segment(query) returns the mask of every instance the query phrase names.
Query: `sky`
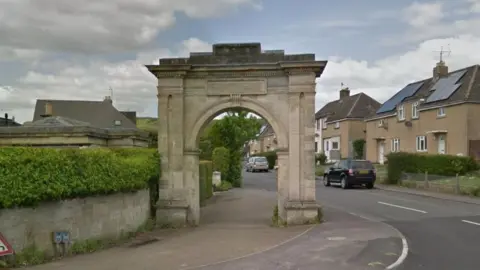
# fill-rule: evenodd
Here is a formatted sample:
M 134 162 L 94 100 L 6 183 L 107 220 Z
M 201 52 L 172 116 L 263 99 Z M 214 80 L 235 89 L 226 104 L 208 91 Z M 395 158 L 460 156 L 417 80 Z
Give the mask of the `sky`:
M 157 63 L 159 58 L 188 56 L 189 52 L 211 51 L 211 44 L 218 43 L 261 42 L 264 50 L 281 49 L 288 53 L 316 53 L 316 60 L 329 60 L 323 75 L 317 80 L 316 109 L 320 109 L 325 103 L 337 99 L 341 83 L 349 87 L 353 93 L 364 92 L 382 103 L 408 83 L 429 77 L 442 49 L 450 51 L 444 59 L 451 71 L 480 63 L 480 0 L 411 1 L 407 0 L 386 1 L 382 0 L 296 0 L 102 0 L 0 0 L 0 112 L 15 116 L 17 122 L 32 121 L 35 99 L 68 99 L 101 100 L 113 91 L 114 106 L 122 110 L 136 110 L 140 116 L 157 116 L 156 80 L 143 65 Z

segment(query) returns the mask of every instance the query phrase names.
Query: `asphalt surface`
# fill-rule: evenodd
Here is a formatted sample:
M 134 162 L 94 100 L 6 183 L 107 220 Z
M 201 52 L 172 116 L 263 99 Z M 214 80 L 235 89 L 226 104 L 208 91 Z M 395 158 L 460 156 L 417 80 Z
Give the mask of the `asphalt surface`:
M 317 201 L 325 207 L 340 210 L 373 221 L 377 221 L 389 224 L 399 230 L 407 239 L 409 250 L 407 258 L 398 269 L 413 270 L 421 269 L 438 270 L 480 270 L 480 205 L 470 204 L 407 194 L 398 192 L 385 191 L 376 189 L 370 190 L 360 188 L 345 190 L 338 187 L 324 187 L 321 179 L 317 183 Z M 256 178 L 258 182 L 245 184 L 272 191 L 276 189 L 276 179 L 275 172 L 261 174 Z
M 250 256 L 242 259 L 216 265 L 211 265 L 204 269 L 213 270 L 229 270 L 246 269 L 250 270 L 283 269 L 294 269 L 311 270 L 324 269 L 339 270 L 384 269 L 395 262 L 401 254 L 403 246 L 402 240 L 397 230 L 381 222 L 369 220 L 335 208 L 325 207 L 324 212 L 324 222 L 320 225 L 314 227 L 306 233 L 293 241 L 257 255 Z M 264 190 L 271 194 L 276 194 L 276 175 L 273 171 L 268 173 L 244 173 L 244 190 Z

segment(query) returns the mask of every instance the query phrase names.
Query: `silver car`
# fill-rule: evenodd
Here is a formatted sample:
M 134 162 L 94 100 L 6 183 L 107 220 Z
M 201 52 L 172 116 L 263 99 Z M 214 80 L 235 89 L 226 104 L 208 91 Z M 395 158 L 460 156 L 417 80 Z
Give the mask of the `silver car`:
M 249 172 L 256 172 L 261 171 L 268 172 L 269 170 L 269 165 L 268 160 L 264 157 L 260 157 L 251 157 L 248 161 L 246 165 L 246 171 Z

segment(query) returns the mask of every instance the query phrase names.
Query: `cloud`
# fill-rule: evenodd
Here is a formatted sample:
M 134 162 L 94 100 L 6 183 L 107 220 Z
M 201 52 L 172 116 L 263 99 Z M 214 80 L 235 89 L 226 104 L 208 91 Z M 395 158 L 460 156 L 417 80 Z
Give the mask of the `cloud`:
M 0 61 L 6 62 L 9 61 L 30 61 L 38 59 L 45 55 L 42 51 L 34 49 L 21 49 L 10 47 L 0 46 Z
M 369 25 L 369 23 L 365 21 L 355 20 L 332 20 L 330 21 L 326 21 L 322 22 L 317 26 L 324 28 L 352 28 L 363 27 Z
M 451 55 L 445 60 L 451 71 L 480 63 L 480 54 L 476 53 L 480 47 L 480 36 L 467 35 L 457 37 L 442 39 L 434 39 L 423 42 L 417 46 L 414 50 L 391 56 L 372 62 L 357 60 L 349 58 L 341 59 L 337 57 L 330 60 L 325 71 L 321 78 L 317 82 L 317 91 L 316 100 L 317 110 L 327 102 L 338 99 L 340 87 L 340 83 L 344 83 L 352 89 L 352 94 L 360 92 L 364 92 L 381 102 L 385 101 L 402 88 L 408 83 L 427 78 L 432 76 L 432 70 L 438 60 L 438 54 L 434 53 L 444 44 L 449 44 L 452 51 Z
M 445 15 L 443 11 L 443 4 L 439 2 L 425 3 L 421 3 L 415 2 L 407 7 L 404 11 L 404 16 L 405 16 L 404 20 L 414 27 L 423 27 L 439 22 Z
M 18 80 L 18 84 L 14 86 L 0 86 L 0 107 L 8 111 L 22 122 L 31 120 L 35 100 L 40 99 L 100 100 L 105 96 L 110 95 L 109 87 L 113 88 L 115 106 L 121 109 L 128 109 L 135 110 L 140 114 L 156 112 L 156 79 L 144 66 L 145 64 L 158 63 L 159 58 L 176 57 L 186 57 L 192 51 L 206 51 L 211 50 L 211 45 L 197 38 L 191 38 L 180 43 L 175 49 L 160 49 L 139 53 L 135 59 L 118 62 L 110 62 L 92 59 L 85 64 L 81 64 L 77 62 L 61 61 L 46 63 L 50 68 L 48 72 L 41 68 L 30 71 L 24 76 Z
M 466 1 L 470 3 L 470 12 L 475 13 L 480 13 L 480 0 L 468 0 Z
M 156 116 L 156 79 L 144 68 L 144 64 L 157 63 L 159 58 L 168 57 L 186 57 L 190 51 L 211 51 L 211 45 L 197 38 L 191 38 L 180 43 L 173 49 L 166 48 L 139 53 L 133 60 L 112 63 L 104 61 L 93 60 L 84 65 L 63 61 L 44 63 L 50 67 L 50 71 L 32 70 L 19 80 L 19 85 L 0 87 L 0 108 L 6 108 L 11 115 L 15 115 L 21 122 L 31 120 L 35 98 L 76 99 L 101 100 L 104 96 L 109 95 L 109 86 L 114 89 L 115 105 L 121 109 L 129 109 L 136 110 L 142 115 Z M 317 83 L 316 107 L 318 109 L 326 103 L 338 98 L 338 91 L 342 82 L 351 88 L 353 94 L 360 92 L 364 92 L 382 102 L 401 89 L 405 84 L 432 76 L 433 67 L 438 60 L 438 54 L 434 53 L 441 45 L 450 44 L 452 53 L 446 60 L 448 67 L 453 70 L 480 63 L 480 55 L 475 53 L 480 46 L 480 37 L 471 35 L 466 35 L 453 38 L 428 40 L 418 45 L 414 50 L 391 56 L 371 62 L 345 57 L 331 57 L 324 73 Z
M 137 49 L 153 41 L 160 32 L 175 25 L 176 13 L 182 13 L 189 17 L 198 19 L 222 16 L 232 10 L 245 6 L 257 9 L 262 8 L 257 0 L 144 0 L 135 1 L 127 0 L 83 0 L 80 5 L 78 1 L 68 0 L 45 0 L 41 1 L 33 0 L 1 0 L 0 6 L 0 55 L 5 54 L 1 49 L 6 50 L 35 50 L 54 52 L 96 53 L 114 52 Z
M 177 56 L 187 56 L 191 52 L 210 52 L 212 49 L 212 45 L 208 43 L 197 38 L 189 38 L 191 39 L 184 40 L 181 44 L 179 48 L 177 48 L 175 52 L 169 49 L 163 48 L 142 52 L 137 55 L 137 61 L 146 64 L 158 64 L 160 58 L 167 58 Z
M 397 46 L 407 44 L 416 44 L 431 39 L 442 38 L 446 38 L 454 36 L 467 35 L 480 35 L 480 13 L 473 12 L 480 7 L 480 0 L 465 0 L 457 2 L 440 2 L 420 3 L 416 2 L 405 8 L 402 13 L 403 15 L 402 20 L 406 22 L 409 26 L 406 31 L 381 38 L 380 44 L 388 46 Z M 460 17 L 453 15 L 461 15 Z

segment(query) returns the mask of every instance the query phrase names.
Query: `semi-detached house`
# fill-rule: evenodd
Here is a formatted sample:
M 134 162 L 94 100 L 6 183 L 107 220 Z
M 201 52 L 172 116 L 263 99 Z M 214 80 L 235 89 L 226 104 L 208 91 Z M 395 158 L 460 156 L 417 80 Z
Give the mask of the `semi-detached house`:
M 365 118 L 375 113 L 381 104 L 366 94 L 360 93 L 351 96 L 349 88 L 344 88 L 339 91 L 340 93 L 339 99 L 328 103 L 318 111 L 315 116 L 316 120 L 316 130 L 317 132 L 315 146 L 318 152 L 323 151 L 330 162 L 336 160 L 340 157 L 353 157 L 353 148 L 352 143 L 356 140 L 365 138 L 366 127 Z
M 480 123 L 479 119 L 480 113 L 480 75 L 479 64 L 450 72 L 444 62 L 440 60 L 434 68 L 432 77 L 408 84 L 382 105 L 375 115 L 366 119 L 366 131 L 367 159 L 383 164 L 388 153 L 401 151 L 406 152 L 436 154 L 469 155 L 480 159 Z

